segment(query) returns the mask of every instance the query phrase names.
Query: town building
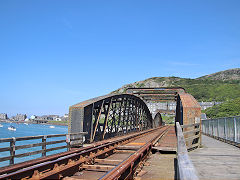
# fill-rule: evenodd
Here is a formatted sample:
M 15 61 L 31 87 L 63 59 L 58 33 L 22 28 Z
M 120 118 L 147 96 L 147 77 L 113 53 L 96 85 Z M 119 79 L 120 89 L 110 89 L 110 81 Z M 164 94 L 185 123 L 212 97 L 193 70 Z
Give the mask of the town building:
M 165 110 L 166 112 L 169 111 L 169 112 L 171 111 L 175 111 L 176 107 L 176 102 L 157 102 L 155 103 L 147 103 L 147 105 L 151 113 L 155 113 L 159 111 L 160 110 Z
M 8 119 L 8 117 L 6 113 L 0 113 L 0 119 L 4 119 L 2 120 Z
M 215 105 L 221 104 L 223 102 L 199 102 L 200 106 L 201 106 L 201 110 L 204 110 Z
M 27 115 L 25 114 L 18 114 L 12 118 L 16 121 L 24 121 L 27 117 Z

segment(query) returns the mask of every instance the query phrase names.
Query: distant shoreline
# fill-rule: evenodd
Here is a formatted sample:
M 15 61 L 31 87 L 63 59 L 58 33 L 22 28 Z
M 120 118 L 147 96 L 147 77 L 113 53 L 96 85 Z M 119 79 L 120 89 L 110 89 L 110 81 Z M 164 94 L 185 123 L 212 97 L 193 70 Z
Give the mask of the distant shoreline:
M 38 123 L 31 121 L 17 121 L 6 119 L 8 120 L 0 119 L 0 122 L 11 123 L 21 123 L 34 124 L 38 124 L 42 125 L 46 124 L 53 125 L 68 126 L 68 124 L 61 123 L 55 122 L 40 123 Z

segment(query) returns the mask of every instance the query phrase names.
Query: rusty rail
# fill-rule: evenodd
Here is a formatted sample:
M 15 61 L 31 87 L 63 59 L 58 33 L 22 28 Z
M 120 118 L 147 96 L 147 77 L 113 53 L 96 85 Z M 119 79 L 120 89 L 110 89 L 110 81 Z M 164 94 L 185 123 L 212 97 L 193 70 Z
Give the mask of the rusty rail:
M 1 175 L 0 174 L 0 179 L 20 179 L 24 178 L 43 179 L 60 179 L 63 177 L 70 176 L 77 172 L 84 167 L 82 163 L 91 162 L 95 160 L 95 159 L 109 154 L 115 150 L 119 145 L 127 143 L 133 140 L 148 134 L 157 131 L 163 127 L 144 131 L 131 134 L 123 137 L 119 137 L 114 139 L 93 144 L 94 145 L 84 148 L 80 148 L 76 150 L 72 150 L 57 156 L 50 157 L 46 157 L 43 161 L 38 162 L 38 164 L 34 163 L 34 161 L 31 163 L 21 165 L 23 166 L 18 166 L 14 169 L 13 167 L 5 171 L 0 171 Z
M 157 140 L 163 136 L 167 131 L 169 128 L 169 127 L 165 129 L 165 131 L 159 133 L 158 136 L 157 136 L 153 138 L 136 152 L 127 159 L 121 163 L 117 166 L 102 177 L 101 176 L 100 180 L 105 180 L 124 179 L 133 179 L 134 174 L 140 162 L 142 162 L 147 156 L 151 150 L 153 145 L 156 143 L 156 139 Z

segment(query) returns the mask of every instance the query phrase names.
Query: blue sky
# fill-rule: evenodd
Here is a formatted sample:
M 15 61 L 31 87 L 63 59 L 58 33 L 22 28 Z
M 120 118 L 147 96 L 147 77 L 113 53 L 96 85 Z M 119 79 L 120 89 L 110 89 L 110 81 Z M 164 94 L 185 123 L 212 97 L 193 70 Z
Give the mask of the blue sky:
M 145 0 L 115 0 L 103 1 L 63 0 L 28 0 L 1 0 L 0 5 L 0 73 L 1 86 L 0 93 L 0 113 L 7 113 L 11 115 L 18 113 L 25 113 L 29 115 L 60 114 L 68 113 L 69 106 L 84 100 L 111 92 L 125 84 L 157 76 L 175 76 L 193 78 L 223 70 L 240 67 L 240 0 L 193 0 L 189 1 Z

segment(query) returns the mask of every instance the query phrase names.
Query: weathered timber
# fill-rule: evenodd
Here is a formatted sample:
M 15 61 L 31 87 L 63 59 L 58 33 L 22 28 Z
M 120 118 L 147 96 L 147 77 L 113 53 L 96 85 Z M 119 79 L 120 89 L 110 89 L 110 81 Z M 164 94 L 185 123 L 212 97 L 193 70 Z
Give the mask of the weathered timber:
M 199 138 L 199 135 L 194 135 L 196 136 L 192 136 L 185 138 L 185 141 L 188 141 Z
M 195 169 L 188 155 L 188 151 L 187 150 L 186 145 L 182 131 L 182 129 L 179 123 L 180 122 L 176 122 L 177 136 L 178 143 L 177 144 L 177 150 L 178 168 L 178 179 L 183 180 L 198 180 L 198 177 Z
M 117 149 L 120 150 L 137 150 L 142 146 L 118 146 Z
M 42 150 L 37 150 L 39 151 L 34 151 L 25 153 L 19 154 L 14 155 L 14 157 L 19 158 L 20 157 L 24 157 L 34 155 L 42 153 Z
M 0 162 L 5 161 L 12 159 L 12 156 L 8 156 L 6 157 L 0 158 Z
M 104 171 L 108 171 L 115 167 L 116 166 L 106 165 L 91 165 L 83 164 L 81 167 L 85 169 L 92 170 Z
M 181 125 L 182 128 L 186 128 L 190 127 L 199 126 L 200 124 L 201 123 L 197 123 L 193 124 Z
M 0 148 L 0 152 L 8 151 L 12 148 L 8 147 L 3 147 L 5 148 Z
M 198 128 L 195 129 L 190 131 L 183 131 L 184 136 L 185 134 L 189 134 L 197 132 L 199 132 L 201 130 Z
M 93 160 L 97 163 L 106 164 L 111 164 L 115 165 L 121 163 L 122 161 L 123 160 L 118 160 L 104 159 L 97 159 Z
M 192 149 L 193 148 L 201 146 L 200 145 L 199 141 L 198 143 L 194 144 L 188 146 L 188 149 Z
M 47 148 L 46 152 L 57 150 L 67 148 L 67 145 L 62 146 L 48 149 Z
M 42 157 L 46 156 L 46 152 L 67 148 L 69 151 L 72 145 L 77 145 L 73 143 L 76 142 L 83 139 L 82 135 L 87 134 L 84 132 L 79 132 L 81 133 L 62 134 L 33 136 L 20 137 L 12 138 L 4 138 L 0 139 L 0 143 L 6 142 L 10 142 L 10 146 L 6 147 L 0 148 L 0 152 L 4 152 L 8 151 L 10 152 L 10 156 L 0 158 L 0 162 L 10 160 L 9 164 L 11 165 L 14 164 L 14 158 L 17 158 L 29 156 L 42 153 Z M 16 146 L 16 142 L 19 141 L 32 140 L 36 140 L 38 139 L 42 139 L 41 143 L 37 143 L 22 145 Z M 41 150 L 33 151 L 29 150 L 29 152 L 20 154 L 16 154 L 17 149 L 18 150 L 25 149 L 29 148 L 38 147 L 42 146 Z M 47 148 L 47 145 L 58 144 L 60 143 L 66 143 L 66 145 L 51 148 Z M 51 139 L 56 137 L 60 137 L 65 138 L 61 140 L 51 141 L 47 142 L 47 138 Z
M 135 153 L 137 151 L 131 150 L 115 150 L 116 153 Z

